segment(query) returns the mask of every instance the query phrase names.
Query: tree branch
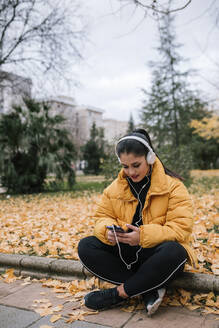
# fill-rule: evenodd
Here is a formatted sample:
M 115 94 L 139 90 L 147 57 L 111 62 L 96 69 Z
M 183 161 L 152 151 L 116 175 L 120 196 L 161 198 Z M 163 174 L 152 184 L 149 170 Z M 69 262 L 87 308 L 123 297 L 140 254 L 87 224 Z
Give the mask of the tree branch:
M 193 0 L 189 0 L 182 6 L 174 9 L 168 10 L 163 10 L 156 8 L 157 4 L 156 0 L 153 0 L 151 5 L 148 5 L 142 2 L 143 1 L 135 0 L 120 0 L 118 1 L 122 2 L 126 1 L 131 2 L 137 6 L 144 8 L 146 10 L 151 10 L 157 13 L 164 14 L 166 14 L 179 11 L 185 9 L 192 1 Z
M 2 47 L 3 39 L 4 39 L 6 31 L 7 31 L 11 23 L 15 20 L 16 14 L 16 10 L 19 4 L 19 0 L 17 0 L 15 4 L 12 7 L 13 12 L 12 13 L 11 19 L 9 19 L 9 21 L 5 25 L 1 33 L 0 46 L 1 49 Z
M 4 4 L 8 4 L 8 6 L 0 6 L 1 17 L 11 18 L 4 25 L 4 21 L 0 21 L 0 48 L 1 52 L 0 61 L 0 65 L 12 63 L 22 63 L 22 58 L 30 58 L 30 50 L 33 55 L 32 61 L 39 60 L 46 69 L 46 71 L 58 65 L 64 66 L 68 61 L 66 56 L 62 54 L 70 53 L 77 59 L 82 57 L 78 48 L 77 44 L 84 36 L 83 28 L 81 24 L 81 16 L 76 15 L 80 7 L 75 0 L 74 6 L 69 7 L 50 5 L 49 1 L 45 2 L 40 0 L 4 0 Z M 1 12 L 4 8 L 5 12 Z M 74 25 L 76 29 L 74 32 Z M 25 63 L 28 61 L 25 59 Z

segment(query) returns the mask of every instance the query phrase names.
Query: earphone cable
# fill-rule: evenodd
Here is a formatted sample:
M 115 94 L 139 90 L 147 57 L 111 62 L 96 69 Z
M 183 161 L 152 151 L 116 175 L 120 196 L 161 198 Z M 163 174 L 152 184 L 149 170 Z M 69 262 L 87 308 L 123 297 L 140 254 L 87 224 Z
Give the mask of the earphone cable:
M 128 270 L 130 270 L 132 265 L 136 263 L 138 260 L 138 254 L 142 248 L 141 246 L 136 253 L 136 257 L 135 261 L 131 262 L 130 264 L 126 263 L 126 262 L 123 257 L 121 252 L 121 248 L 119 243 L 118 238 L 116 234 L 116 232 L 114 226 L 113 227 L 114 235 L 115 237 L 119 252 L 120 259 L 122 260 L 122 261 L 126 266 Z
M 142 247 L 139 248 L 136 253 L 136 257 L 135 261 L 131 262 L 130 264 L 126 263 L 122 255 L 121 249 L 116 232 L 114 227 L 113 225 L 113 230 L 117 245 L 118 246 L 119 254 L 121 260 L 126 266 L 128 270 L 130 270 L 132 265 L 136 263 L 138 260 L 138 255 L 142 248 Z M 139 193 L 137 193 L 137 192 L 131 183 L 127 177 L 127 179 L 129 183 L 132 187 L 136 194 L 140 205 L 139 214 L 139 219 L 136 223 L 137 227 L 139 227 L 139 224 L 138 224 L 142 219 L 142 213 L 143 207 L 140 198 L 140 194 L 145 187 L 146 187 L 149 182 L 149 178 L 147 176 L 147 183 L 144 184 L 141 189 Z

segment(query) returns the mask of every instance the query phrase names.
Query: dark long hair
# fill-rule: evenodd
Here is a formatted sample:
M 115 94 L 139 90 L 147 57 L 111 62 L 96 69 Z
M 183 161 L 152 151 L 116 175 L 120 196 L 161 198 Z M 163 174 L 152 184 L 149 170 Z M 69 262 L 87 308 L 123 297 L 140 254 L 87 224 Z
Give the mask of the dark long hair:
M 119 157 L 121 153 L 133 153 L 138 156 L 144 156 L 146 157 L 149 151 L 143 144 L 138 141 L 131 139 L 127 139 L 118 143 L 116 147 L 116 152 Z M 141 138 L 145 140 L 150 146 L 155 153 L 156 153 L 154 149 L 149 135 L 147 131 L 143 129 L 137 129 L 130 133 L 125 136 L 136 136 Z M 177 178 L 182 181 L 185 180 L 178 174 L 166 168 L 162 161 L 157 154 L 156 154 L 163 166 L 166 175 Z

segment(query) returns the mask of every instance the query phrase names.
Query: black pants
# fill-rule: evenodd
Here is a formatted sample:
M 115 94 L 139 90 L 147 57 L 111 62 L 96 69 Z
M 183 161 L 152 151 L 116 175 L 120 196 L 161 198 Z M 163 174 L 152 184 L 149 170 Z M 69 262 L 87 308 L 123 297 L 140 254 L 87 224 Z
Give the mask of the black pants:
M 94 236 L 90 236 L 83 239 L 79 242 L 78 249 L 79 258 L 86 269 L 99 278 L 117 285 L 124 283 L 124 290 L 129 297 L 145 293 L 148 293 L 153 290 L 165 287 L 183 271 L 185 263 L 187 259 L 187 253 L 183 246 L 176 242 L 170 241 L 162 243 L 152 248 L 142 248 L 138 255 L 138 261 L 132 265 L 130 271 L 127 267 L 121 260 L 117 245 L 113 246 L 107 245 L 103 243 Z M 127 264 L 135 261 L 136 257 L 136 252 L 139 248 L 139 246 L 131 246 L 121 243 L 121 254 Z

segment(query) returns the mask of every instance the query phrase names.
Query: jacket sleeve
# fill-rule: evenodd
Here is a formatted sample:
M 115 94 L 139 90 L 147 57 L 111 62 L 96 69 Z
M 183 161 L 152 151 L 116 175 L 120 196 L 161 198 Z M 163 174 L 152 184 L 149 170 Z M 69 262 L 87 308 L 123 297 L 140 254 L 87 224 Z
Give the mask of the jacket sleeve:
M 114 225 L 118 225 L 115 214 L 114 213 L 110 198 L 109 197 L 107 191 L 107 189 L 105 189 L 102 196 L 100 203 L 99 203 L 94 216 L 95 221 L 94 235 L 100 240 L 106 244 L 111 245 L 107 238 L 107 234 L 108 230 L 105 226 L 116 224 Z
M 168 241 L 176 241 L 180 243 L 188 242 L 190 235 L 192 231 L 193 223 L 193 219 L 192 206 L 190 198 L 186 188 L 181 181 L 173 184 L 169 199 L 168 206 L 165 223 L 163 225 L 159 224 L 152 224 L 142 225 L 140 228 L 140 245 L 144 248 L 150 248 L 155 246 L 163 242 Z

